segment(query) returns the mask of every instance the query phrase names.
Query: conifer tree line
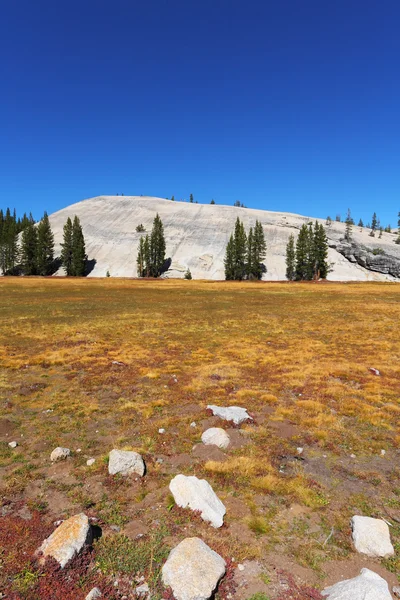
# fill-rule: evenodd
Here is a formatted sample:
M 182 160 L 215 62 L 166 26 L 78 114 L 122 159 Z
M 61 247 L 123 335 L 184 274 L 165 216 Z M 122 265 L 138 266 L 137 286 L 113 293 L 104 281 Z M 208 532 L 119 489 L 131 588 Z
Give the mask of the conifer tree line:
M 286 249 L 286 278 L 289 280 L 311 280 L 326 279 L 329 271 L 329 266 L 327 261 L 328 251 L 328 243 L 325 228 L 316 221 L 314 225 L 310 222 L 309 224 L 302 224 L 296 241 L 293 234 L 290 237 Z
M 5 215 L 0 209 L 0 268 L 3 275 L 31 275 L 48 276 L 54 273 L 60 266 L 60 260 L 54 257 L 54 237 L 46 211 L 39 223 L 35 223 L 31 213 L 28 218 L 25 213 L 22 219 L 17 219 L 15 209 L 12 215 L 10 209 L 6 209 Z M 86 267 L 85 241 L 79 218 L 75 215 L 73 223 L 69 217 L 64 228 L 64 243 L 62 244 L 61 263 L 67 275 L 84 276 Z
M 257 219 L 254 228 L 251 227 L 247 235 L 243 224 L 238 217 L 236 221 L 234 231 L 231 235 L 227 245 L 224 262 L 225 270 L 225 280 L 261 279 L 265 268 L 263 264 L 266 254 L 266 244 L 262 225 Z
M 163 225 L 161 219 L 157 213 L 154 219 L 151 234 L 140 238 L 137 259 L 137 273 L 139 277 L 159 277 L 162 273 L 165 262 L 166 243 L 165 241 Z

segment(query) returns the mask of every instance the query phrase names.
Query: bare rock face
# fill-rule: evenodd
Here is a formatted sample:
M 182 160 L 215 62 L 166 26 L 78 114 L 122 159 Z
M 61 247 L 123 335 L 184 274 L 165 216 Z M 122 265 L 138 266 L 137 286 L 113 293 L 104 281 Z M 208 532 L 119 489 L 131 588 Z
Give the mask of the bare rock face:
M 145 472 L 145 465 L 141 455 L 133 451 L 124 451 L 113 449 L 109 454 L 109 459 L 108 470 L 109 474 L 114 475 L 119 473 L 124 476 L 137 473 L 141 478 Z
M 217 586 L 219 581 L 225 573 L 226 565 L 224 559 L 198 538 L 187 538 L 172 550 L 167 560 L 162 569 L 162 579 L 165 586 L 170 586 L 176 600 L 208 600 L 212 595 Z
M 390 534 L 388 525 L 382 520 L 369 517 L 359 516 L 354 516 L 351 521 L 353 533 L 352 534 L 354 544 L 357 551 L 371 557 L 388 557 L 394 555 L 394 549 L 390 539 Z
M 57 447 L 52 452 L 50 456 L 50 461 L 55 462 L 59 460 L 64 460 L 69 457 L 71 453 L 69 448 Z
M 85 514 L 81 513 L 70 518 L 62 523 L 42 544 L 38 551 L 43 553 L 43 557 L 51 556 L 59 563 L 62 568 L 66 565 L 66 563 L 82 550 L 85 543 L 91 543 L 91 527 L 88 518 Z
M 254 420 L 248 414 L 246 409 L 236 406 L 226 407 L 222 407 L 214 405 L 208 405 L 207 409 L 211 410 L 214 416 L 217 416 L 227 421 L 231 421 L 235 424 L 238 425 L 245 421 L 249 421 Z
M 209 483 L 205 480 L 201 480 L 194 476 L 185 476 L 179 473 L 170 483 L 169 487 L 177 505 L 183 508 L 189 507 L 190 509 L 200 511 L 203 520 L 211 523 L 213 527 L 218 528 L 223 525 L 223 520 L 226 510 L 224 505 L 215 493 Z
M 384 274 L 388 274 L 396 278 L 400 278 L 400 259 L 396 256 L 386 253 L 386 251 L 379 247 L 373 248 L 369 248 L 354 242 L 343 242 L 335 246 L 336 250 L 346 257 L 350 262 L 355 263 L 369 270 Z
M 230 441 L 230 437 L 224 429 L 220 428 L 210 428 L 203 432 L 201 437 L 202 441 L 205 445 L 215 445 L 222 449 L 226 449 L 229 445 Z
M 342 581 L 322 591 L 322 596 L 326 596 L 328 600 L 392 600 L 388 585 L 384 579 L 374 572 L 364 567 L 358 576 L 354 578 Z

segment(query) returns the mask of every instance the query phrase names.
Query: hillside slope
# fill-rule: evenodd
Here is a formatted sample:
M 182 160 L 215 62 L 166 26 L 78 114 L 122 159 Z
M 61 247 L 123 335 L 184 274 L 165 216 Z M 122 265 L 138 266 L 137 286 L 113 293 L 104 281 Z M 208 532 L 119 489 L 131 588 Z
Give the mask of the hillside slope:
M 55 235 L 56 255 L 60 253 L 64 223 L 68 216 L 78 215 L 83 227 L 88 258 L 97 262 L 89 276 L 103 277 L 109 271 L 113 277 L 136 277 L 136 259 L 140 233 L 136 233 L 136 226 L 141 223 L 150 233 L 154 217 L 158 212 L 164 224 L 167 252 L 167 257 L 171 258 L 171 265 L 166 277 L 181 277 L 189 266 L 194 279 L 224 279 L 224 257 L 226 245 L 238 215 L 248 230 L 258 220 L 262 222 L 267 242 L 266 272 L 263 279 L 270 280 L 281 280 L 285 278 L 285 249 L 290 233 L 296 234 L 303 223 L 311 218 L 294 214 L 225 206 L 193 204 L 141 196 L 101 196 L 79 202 L 50 215 L 50 221 Z M 367 269 L 348 259 L 335 249 L 344 235 L 345 224 L 334 222 L 327 230 L 330 245 L 329 258 L 333 270 L 329 276 L 329 280 L 393 280 L 393 276 Z M 384 233 L 382 239 L 370 238 L 368 229 L 353 227 L 353 241 L 370 249 L 381 248 L 386 254 L 400 261 L 400 247 L 394 244 L 395 235 Z M 61 268 L 58 274 L 64 274 Z

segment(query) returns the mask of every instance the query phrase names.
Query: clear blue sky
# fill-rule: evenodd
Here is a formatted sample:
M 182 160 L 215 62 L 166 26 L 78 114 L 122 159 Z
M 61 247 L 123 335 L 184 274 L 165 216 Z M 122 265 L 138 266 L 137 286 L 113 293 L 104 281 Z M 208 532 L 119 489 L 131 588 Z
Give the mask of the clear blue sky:
M 19 212 L 32 210 L 37 218 L 46 209 L 49 213 L 85 198 L 102 194 L 149 195 L 188 199 L 190 192 L 199 202 L 229 204 L 238 199 L 249 207 L 296 212 L 324 217 L 352 209 L 353 218 L 368 220 L 375 209 L 383 224 L 396 224 L 400 201 L 400 0 L 78 0 L 5 0 L 0 3 L 0 206 L 15 206 Z

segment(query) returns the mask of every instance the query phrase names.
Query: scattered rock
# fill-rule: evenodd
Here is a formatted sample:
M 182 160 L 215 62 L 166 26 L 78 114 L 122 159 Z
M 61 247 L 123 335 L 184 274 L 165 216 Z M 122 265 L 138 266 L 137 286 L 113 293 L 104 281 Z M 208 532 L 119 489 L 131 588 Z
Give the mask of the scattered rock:
M 18 445 L 19 444 L 15 441 L 10 442 L 8 443 L 9 447 L 13 449 L 17 447 Z
M 386 454 L 386 450 L 382 449 L 381 448 L 380 455 L 382 457 L 384 457 Z
M 391 543 L 389 528 L 386 522 L 382 520 L 369 517 L 359 516 L 354 516 L 351 521 L 353 542 L 357 551 L 371 557 L 388 557 L 394 555 L 394 549 Z
M 190 423 L 190 427 L 195 428 L 197 426 L 196 421 L 195 423 L 194 421 Z
M 139 476 L 143 476 L 145 472 L 145 465 L 141 455 L 133 451 L 124 451 L 113 449 L 109 454 L 109 459 L 108 470 L 109 474 L 114 475 L 119 473 L 124 476 L 134 473 L 138 474 Z
M 221 418 L 228 421 L 233 421 L 237 425 L 238 425 L 245 421 L 253 420 L 251 416 L 247 412 L 247 410 L 241 407 L 236 406 L 226 407 L 221 407 L 214 405 L 208 405 L 207 409 L 212 411 L 213 415 Z
M 225 573 L 226 567 L 225 560 L 203 542 L 201 539 L 195 537 L 185 539 L 171 551 L 167 560 L 162 569 L 162 579 L 165 586 L 170 586 L 176 600 L 207 600 L 210 598 L 217 586 L 219 581 Z
M 354 578 L 342 581 L 322 591 L 322 596 L 326 596 L 330 600 L 391 600 L 391 596 L 387 582 L 376 573 L 364 567 L 358 576 Z
M 369 371 L 372 373 L 377 376 L 380 376 L 380 371 L 378 369 L 371 367 L 370 366 Z
M 298 455 L 301 455 L 303 453 L 304 449 L 303 447 L 297 447 L 297 449 L 296 450 Z
M 63 522 L 42 544 L 38 551 L 42 553 L 44 558 L 51 555 L 60 565 L 63 568 L 69 560 L 81 551 L 85 543 L 91 543 L 92 540 L 91 529 L 88 518 L 85 514 L 81 513 L 70 518 Z
M 95 463 L 95 459 L 93 458 L 91 458 L 87 460 L 87 463 L 86 461 L 87 466 L 91 466 Z
M 165 433 L 165 429 L 164 428 L 160 428 L 158 431 L 159 434 L 163 434 Z
M 102 596 L 101 592 L 99 588 L 95 587 L 88 593 L 85 599 L 86 600 L 95 600 L 101 597 Z
M 172 494 L 177 505 L 183 508 L 188 507 L 195 511 L 200 511 L 202 519 L 210 523 L 213 527 L 217 528 L 223 526 L 223 518 L 227 510 L 224 505 L 215 493 L 209 483 L 194 476 L 186 476 L 179 473 L 170 483 L 169 487 Z
M 230 438 L 224 429 L 220 428 L 210 428 L 203 432 L 201 437 L 202 441 L 205 445 L 215 445 L 223 449 L 227 448 L 230 442 Z
M 50 456 L 50 461 L 55 462 L 59 460 L 64 460 L 71 455 L 70 449 L 61 447 L 56 447 L 52 452 Z
M 146 597 L 150 595 L 150 592 L 149 587 L 147 583 L 145 583 L 135 588 L 135 592 L 137 596 L 142 597 Z

